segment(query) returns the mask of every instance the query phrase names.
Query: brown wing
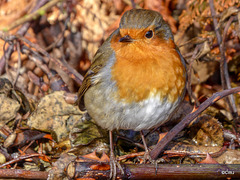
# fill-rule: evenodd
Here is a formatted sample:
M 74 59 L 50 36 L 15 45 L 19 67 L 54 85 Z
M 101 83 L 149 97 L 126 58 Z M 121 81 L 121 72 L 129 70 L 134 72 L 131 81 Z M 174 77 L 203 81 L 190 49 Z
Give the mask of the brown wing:
M 119 31 L 118 29 L 112 33 L 109 37 L 98 50 L 95 55 L 89 70 L 88 71 L 85 76 L 82 84 L 78 92 L 78 98 L 77 103 L 80 109 L 80 110 L 84 111 L 85 110 L 84 99 L 84 95 L 90 87 L 94 85 L 91 80 L 93 76 L 95 76 L 106 64 L 108 59 L 109 59 L 113 52 L 112 48 L 110 47 L 110 43 L 111 37 L 115 34 L 119 33 Z
M 78 98 L 77 103 L 81 111 L 84 111 L 85 110 L 84 99 L 84 95 L 88 89 L 92 86 L 92 82 L 91 81 L 92 77 L 98 73 L 102 66 L 101 65 L 95 66 L 91 65 L 90 69 L 88 71 L 85 76 L 82 84 L 78 92 Z

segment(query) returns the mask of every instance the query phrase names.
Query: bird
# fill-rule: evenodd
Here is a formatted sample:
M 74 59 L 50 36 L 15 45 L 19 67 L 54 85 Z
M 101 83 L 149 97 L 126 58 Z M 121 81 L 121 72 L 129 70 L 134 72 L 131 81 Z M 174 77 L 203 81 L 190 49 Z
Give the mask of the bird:
M 97 51 L 80 87 L 78 93 L 78 105 L 81 111 L 87 110 L 87 112 L 99 126 L 109 131 L 110 147 L 110 177 L 114 178 L 116 175 L 116 167 L 121 168 L 114 155 L 113 138 L 112 132 L 117 129 L 140 131 L 146 153 L 148 152 L 147 146 L 142 131 L 156 128 L 168 121 L 172 115 L 179 107 L 185 95 L 186 87 L 186 63 L 174 41 L 172 32 L 168 24 L 163 19 L 162 15 L 156 11 L 144 9 L 132 9 L 125 12 L 122 16 L 118 27 L 106 40 Z

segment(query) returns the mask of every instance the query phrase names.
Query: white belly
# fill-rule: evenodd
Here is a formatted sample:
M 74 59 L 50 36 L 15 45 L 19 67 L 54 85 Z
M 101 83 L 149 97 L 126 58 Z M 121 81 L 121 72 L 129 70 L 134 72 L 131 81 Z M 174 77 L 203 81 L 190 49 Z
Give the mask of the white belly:
M 133 103 L 127 104 L 129 103 L 118 102 L 113 99 L 115 98 L 111 96 L 107 89 L 103 92 L 99 91 L 98 87 L 96 85 L 94 88 L 90 88 L 85 95 L 85 102 L 90 101 L 86 103 L 86 108 L 90 116 L 95 120 L 97 124 L 103 128 L 110 130 L 117 129 L 131 129 L 137 131 L 145 129 L 149 129 L 160 125 L 164 123 L 168 120 L 170 115 L 178 105 L 179 101 L 174 103 L 170 103 L 166 100 L 161 101 L 159 97 L 152 97 L 146 100 L 142 101 L 138 103 Z M 93 93 L 96 96 L 92 96 Z

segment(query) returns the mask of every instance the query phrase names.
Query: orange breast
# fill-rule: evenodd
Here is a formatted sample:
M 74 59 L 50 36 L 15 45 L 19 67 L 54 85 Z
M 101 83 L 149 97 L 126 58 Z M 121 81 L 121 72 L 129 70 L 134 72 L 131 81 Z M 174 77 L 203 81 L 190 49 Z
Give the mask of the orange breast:
M 137 40 L 133 42 L 129 43 L 121 43 L 117 41 L 121 38 L 117 35 L 112 38 L 111 42 L 111 46 L 115 53 L 116 57 L 116 61 L 112 68 L 112 78 L 116 83 L 120 100 L 124 100 L 126 102 L 139 102 L 153 95 L 157 95 L 162 98 L 166 97 L 171 102 L 176 101 L 178 97 L 182 94 L 185 84 L 185 69 L 180 59 L 179 55 L 175 49 L 175 45 L 172 40 L 166 41 L 162 39 L 158 38 L 152 39 L 150 43 L 146 41 L 142 40 Z

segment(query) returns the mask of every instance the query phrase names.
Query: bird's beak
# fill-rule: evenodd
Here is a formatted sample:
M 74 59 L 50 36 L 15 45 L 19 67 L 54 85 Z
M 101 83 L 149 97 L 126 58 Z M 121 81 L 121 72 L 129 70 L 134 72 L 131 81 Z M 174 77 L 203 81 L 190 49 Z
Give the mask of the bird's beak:
M 133 39 L 128 35 L 125 36 L 119 39 L 119 42 L 133 42 Z

